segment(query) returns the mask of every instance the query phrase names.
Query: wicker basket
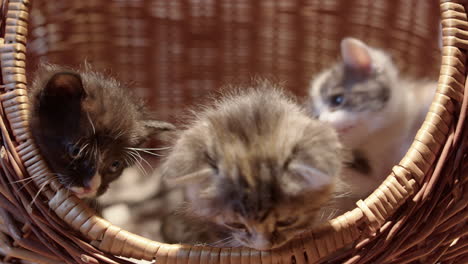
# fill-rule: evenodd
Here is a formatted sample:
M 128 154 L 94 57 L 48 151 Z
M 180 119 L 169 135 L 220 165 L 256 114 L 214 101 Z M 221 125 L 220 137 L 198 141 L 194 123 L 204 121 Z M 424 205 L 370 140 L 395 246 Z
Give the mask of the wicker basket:
M 154 260 L 158 263 L 266 263 L 468 263 L 468 141 L 466 115 L 468 108 L 468 91 L 465 85 L 468 39 L 467 1 L 399 0 L 326 0 L 264 0 L 260 1 L 200 0 L 107 1 L 85 0 L 56 1 L 2 0 L 0 32 L 1 70 L 0 110 L 2 143 L 0 151 L 0 260 L 9 263 L 27 262 L 46 263 L 129 263 L 117 256 Z M 69 195 L 56 181 L 46 186 L 41 181 L 24 186 L 15 182 L 49 171 L 31 138 L 27 123 L 26 61 L 32 68 L 42 56 L 53 63 L 80 64 L 85 58 L 101 69 L 109 69 L 121 79 L 134 81 L 138 94 L 149 99 L 160 118 L 169 118 L 207 92 L 231 80 L 241 80 L 256 74 L 269 75 L 286 82 L 286 86 L 301 95 L 313 73 L 330 64 L 337 56 L 338 41 L 345 36 L 355 36 L 377 46 L 390 50 L 406 75 L 435 77 L 440 70 L 438 90 L 426 119 L 408 152 L 381 186 L 365 200 L 357 202 L 357 208 L 332 220 L 330 229 L 312 232 L 282 249 L 262 252 L 243 248 L 215 248 L 164 244 L 136 236 L 98 217 L 77 198 Z M 438 48 L 437 31 L 441 20 L 443 29 L 442 57 Z M 45 188 L 39 197 L 35 197 L 38 187 Z M 335 254 L 331 255 L 344 245 L 351 245 Z

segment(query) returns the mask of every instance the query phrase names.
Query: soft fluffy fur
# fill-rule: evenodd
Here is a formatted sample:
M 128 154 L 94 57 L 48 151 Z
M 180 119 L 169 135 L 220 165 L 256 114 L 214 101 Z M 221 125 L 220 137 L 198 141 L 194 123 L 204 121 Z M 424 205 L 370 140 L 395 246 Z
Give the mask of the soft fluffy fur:
M 173 125 L 150 119 L 141 101 L 137 100 L 118 82 L 112 78 L 106 77 L 94 71 L 87 64 L 84 72 L 56 65 L 43 64 L 39 67 L 29 93 L 31 106 L 30 125 L 31 132 L 43 155 L 61 183 L 75 192 L 79 197 L 91 197 L 102 194 L 108 187 L 109 183 L 115 180 L 121 173 L 124 168 L 134 163 L 138 157 L 138 147 L 152 136 L 164 131 L 173 129 Z
M 299 233 L 312 227 L 317 223 L 319 209 L 332 198 L 332 193 L 342 164 L 341 146 L 334 130 L 325 124 L 307 116 L 305 111 L 273 84 L 264 81 L 257 82 L 251 87 L 225 94 L 223 98 L 195 115 L 195 120 L 181 134 L 163 165 L 163 177 L 171 183 L 185 188 L 189 213 L 206 221 L 213 222 L 227 230 L 228 236 L 221 244 L 234 246 L 241 245 L 262 250 L 279 247 Z
M 365 195 L 371 191 L 390 173 L 392 165 L 396 164 L 402 157 L 409 147 L 427 112 L 436 87 L 436 82 L 408 80 L 400 77 L 396 67 L 388 53 L 368 46 L 360 40 L 346 37 L 341 43 L 341 54 L 343 59 L 330 68 L 325 70 L 313 79 L 309 92 L 310 96 L 310 112 L 321 120 L 330 123 L 339 133 L 341 139 L 346 147 L 353 149 L 358 158 L 357 163 L 352 165 L 352 170 L 347 170 L 344 176 L 354 193 Z

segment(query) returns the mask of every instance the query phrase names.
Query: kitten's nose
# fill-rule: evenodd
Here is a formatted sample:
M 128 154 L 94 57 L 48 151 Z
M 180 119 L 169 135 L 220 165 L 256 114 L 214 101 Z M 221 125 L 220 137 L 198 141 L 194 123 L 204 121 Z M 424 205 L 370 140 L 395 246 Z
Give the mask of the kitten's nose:
M 94 167 L 88 167 L 87 169 L 86 167 L 86 171 L 87 175 L 91 176 L 91 177 L 96 174 L 96 168 Z
M 90 177 L 88 178 L 94 177 L 92 176 L 96 174 L 96 166 L 92 164 L 88 161 L 84 161 L 82 165 L 81 171 L 88 177 L 84 177 L 86 178 Z
M 83 186 L 81 187 L 72 187 L 71 190 L 75 192 L 76 195 L 80 198 L 87 198 L 96 196 L 97 193 L 101 184 L 102 178 L 101 180 L 101 175 L 97 174 L 90 179 L 88 180 L 83 180 Z
M 99 173 L 95 173 L 95 174 L 88 178 L 83 179 L 83 187 L 93 189 L 93 188 L 97 188 L 101 181 L 101 176 Z

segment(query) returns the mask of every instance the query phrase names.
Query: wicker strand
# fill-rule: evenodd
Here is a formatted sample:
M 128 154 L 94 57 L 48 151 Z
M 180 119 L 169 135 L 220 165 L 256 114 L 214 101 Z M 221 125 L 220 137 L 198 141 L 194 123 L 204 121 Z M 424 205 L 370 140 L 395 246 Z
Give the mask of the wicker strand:
M 133 234 L 114 225 L 99 217 L 86 205 L 49 177 L 51 173 L 31 138 L 27 121 L 29 111 L 26 84 L 26 49 L 31 3 L 26 0 L 3 0 L 0 49 L 2 101 L 0 127 L 3 145 L 0 154 L 0 223 L 7 227 L 0 227 L 0 255 L 4 256 L 4 261 L 11 261 L 15 258 L 38 263 L 132 263 L 114 256 L 144 259 L 161 263 L 315 263 L 327 261 L 334 263 L 408 263 L 419 260 L 428 263 L 439 261 L 450 263 L 463 263 L 468 260 L 467 237 L 468 169 L 467 160 L 468 146 L 466 116 L 468 100 L 468 89 L 466 85 L 466 51 L 468 47 L 468 25 L 466 1 L 440 1 L 441 22 L 443 29 L 443 47 L 438 89 L 425 120 L 408 152 L 384 182 L 368 198 L 357 202 L 357 208 L 332 220 L 322 230 L 315 230 L 281 249 L 261 252 L 245 248 L 217 248 L 159 243 Z M 233 75 L 245 75 L 259 65 L 268 68 L 271 62 L 279 67 L 271 71 L 281 78 L 287 78 L 281 67 L 295 69 L 290 75 L 299 80 L 307 72 L 284 58 L 300 58 L 308 53 L 309 38 L 302 43 L 300 34 L 292 33 L 296 27 L 317 35 L 334 29 L 320 30 L 328 25 L 307 22 L 317 11 L 328 17 L 343 13 L 343 18 L 357 21 L 357 30 L 362 30 L 366 24 L 374 25 L 369 31 L 370 36 L 380 36 L 384 28 L 378 28 L 382 21 L 375 19 L 388 8 L 399 11 L 399 26 L 419 27 L 409 10 L 424 10 L 430 6 L 429 2 L 405 1 L 380 2 L 358 1 L 315 2 L 299 1 L 259 1 L 251 6 L 246 3 L 227 5 L 216 3 L 215 10 L 229 21 L 241 24 L 249 21 L 251 13 L 259 14 L 260 24 L 255 26 L 256 35 L 268 40 L 288 36 L 279 46 L 265 47 L 259 46 L 249 55 L 227 55 L 228 61 L 244 66 L 243 70 L 226 67 L 223 71 Z M 91 26 L 87 20 L 80 21 L 77 34 L 68 44 L 103 60 L 110 41 L 104 38 L 107 5 L 96 2 L 73 2 L 74 7 L 91 13 L 96 24 Z M 196 8 L 185 8 L 179 13 L 179 5 L 187 7 L 189 2 L 171 1 L 155 8 L 157 15 L 177 21 L 195 12 Z M 394 36 L 409 40 L 402 49 L 408 56 L 425 51 L 422 47 L 408 45 L 417 37 L 404 32 L 394 32 Z M 190 66 L 202 67 L 199 62 L 212 61 L 211 56 L 201 56 L 207 47 L 202 47 L 189 52 L 196 60 L 188 62 Z M 234 45 L 243 45 L 248 41 L 260 41 L 253 37 L 242 38 L 246 35 L 241 30 L 225 44 L 228 50 Z M 189 32 L 175 30 L 167 37 L 174 47 L 184 42 L 205 41 L 184 39 L 178 36 Z M 89 28 L 97 45 L 83 46 L 85 39 L 80 31 L 83 26 Z M 205 29 L 191 16 L 189 27 L 202 37 Z M 327 58 L 327 38 L 323 38 L 323 46 L 313 46 L 324 50 L 316 60 L 325 62 Z M 263 54 L 265 61 L 250 63 L 250 58 L 257 53 Z M 200 92 L 190 85 L 187 94 L 196 97 Z M 121 31 L 133 38 L 139 29 L 136 25 L 134 30 Z M 262 32 L 265 21 L 274 25 L 269 31 Z M 170 10 L 167 14 L 157 13 L 158 7 Z M 141 62 L 141 53 L 130 60 Z M 171 91 L 158 91 L 159 95 L 166 93 L 175 98 Z M 343 37 L 330 32 L 335 40 Z M 391 21 L 390 12 L 384 17 Z M 61 12 L 52 12 L 48 15 L 57 15 Z M 157 45 L 154 50 L 165 49 Z M 129 74 L 141 75 L 133 70 Z M 202 76 L 204 70 L 195 71 Z M 182 87 L 178 82 L 172 87 Z M 35 184 L 27 183 L 30 178 Z

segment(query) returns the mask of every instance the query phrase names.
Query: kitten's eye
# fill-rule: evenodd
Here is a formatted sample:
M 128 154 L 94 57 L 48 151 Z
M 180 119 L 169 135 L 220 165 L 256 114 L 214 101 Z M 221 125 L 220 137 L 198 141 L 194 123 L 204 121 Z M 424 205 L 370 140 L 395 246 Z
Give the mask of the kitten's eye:
M 246 226 L 244 224 L 236 222 L 232 222 L 228 223 L 225 223 L 226 226 L 233 229 L 246 229 Z
M 337 107 L 343 104 L 344 102 L 344 94 L 337 94 L 330 97 L 330 105 L 333 107 Z
M 122 166 L 122 162 L 120 160 L 117 160 L 113 161 L 113 162 L 110 167 L 110 171 L 114 173 L 118 171 L 121 167 Z
M 279 227 L 286 227 L 291 225 L 297 222 L 299 218 L 297 216 L 295 217 L 289 217 L 280 221 L 277 221 L 276 225 Z
M 209 164 L 213 170 L 217 173 L 218 173 L 218 168 L 216 164 L 212 163 Z
M 207 162 L 216 173 L 218 172 L 218 168 L 216 162 L 212 156 L 210 156 L 206 151 L 204 154 Z
M 80 149 L 77 145 L 73 144 L 68 144 L 67 148 L 68 154 L 71 158 L 75 159 L 79 157 L 80 153 Z
M 292 157 L 288 157 L 285 161 L 283 165 L 283 169 L 286 170 L 288 169 L 288 167 L 292 160 Z M 293 152 L 294 154 L 294 149 Z

